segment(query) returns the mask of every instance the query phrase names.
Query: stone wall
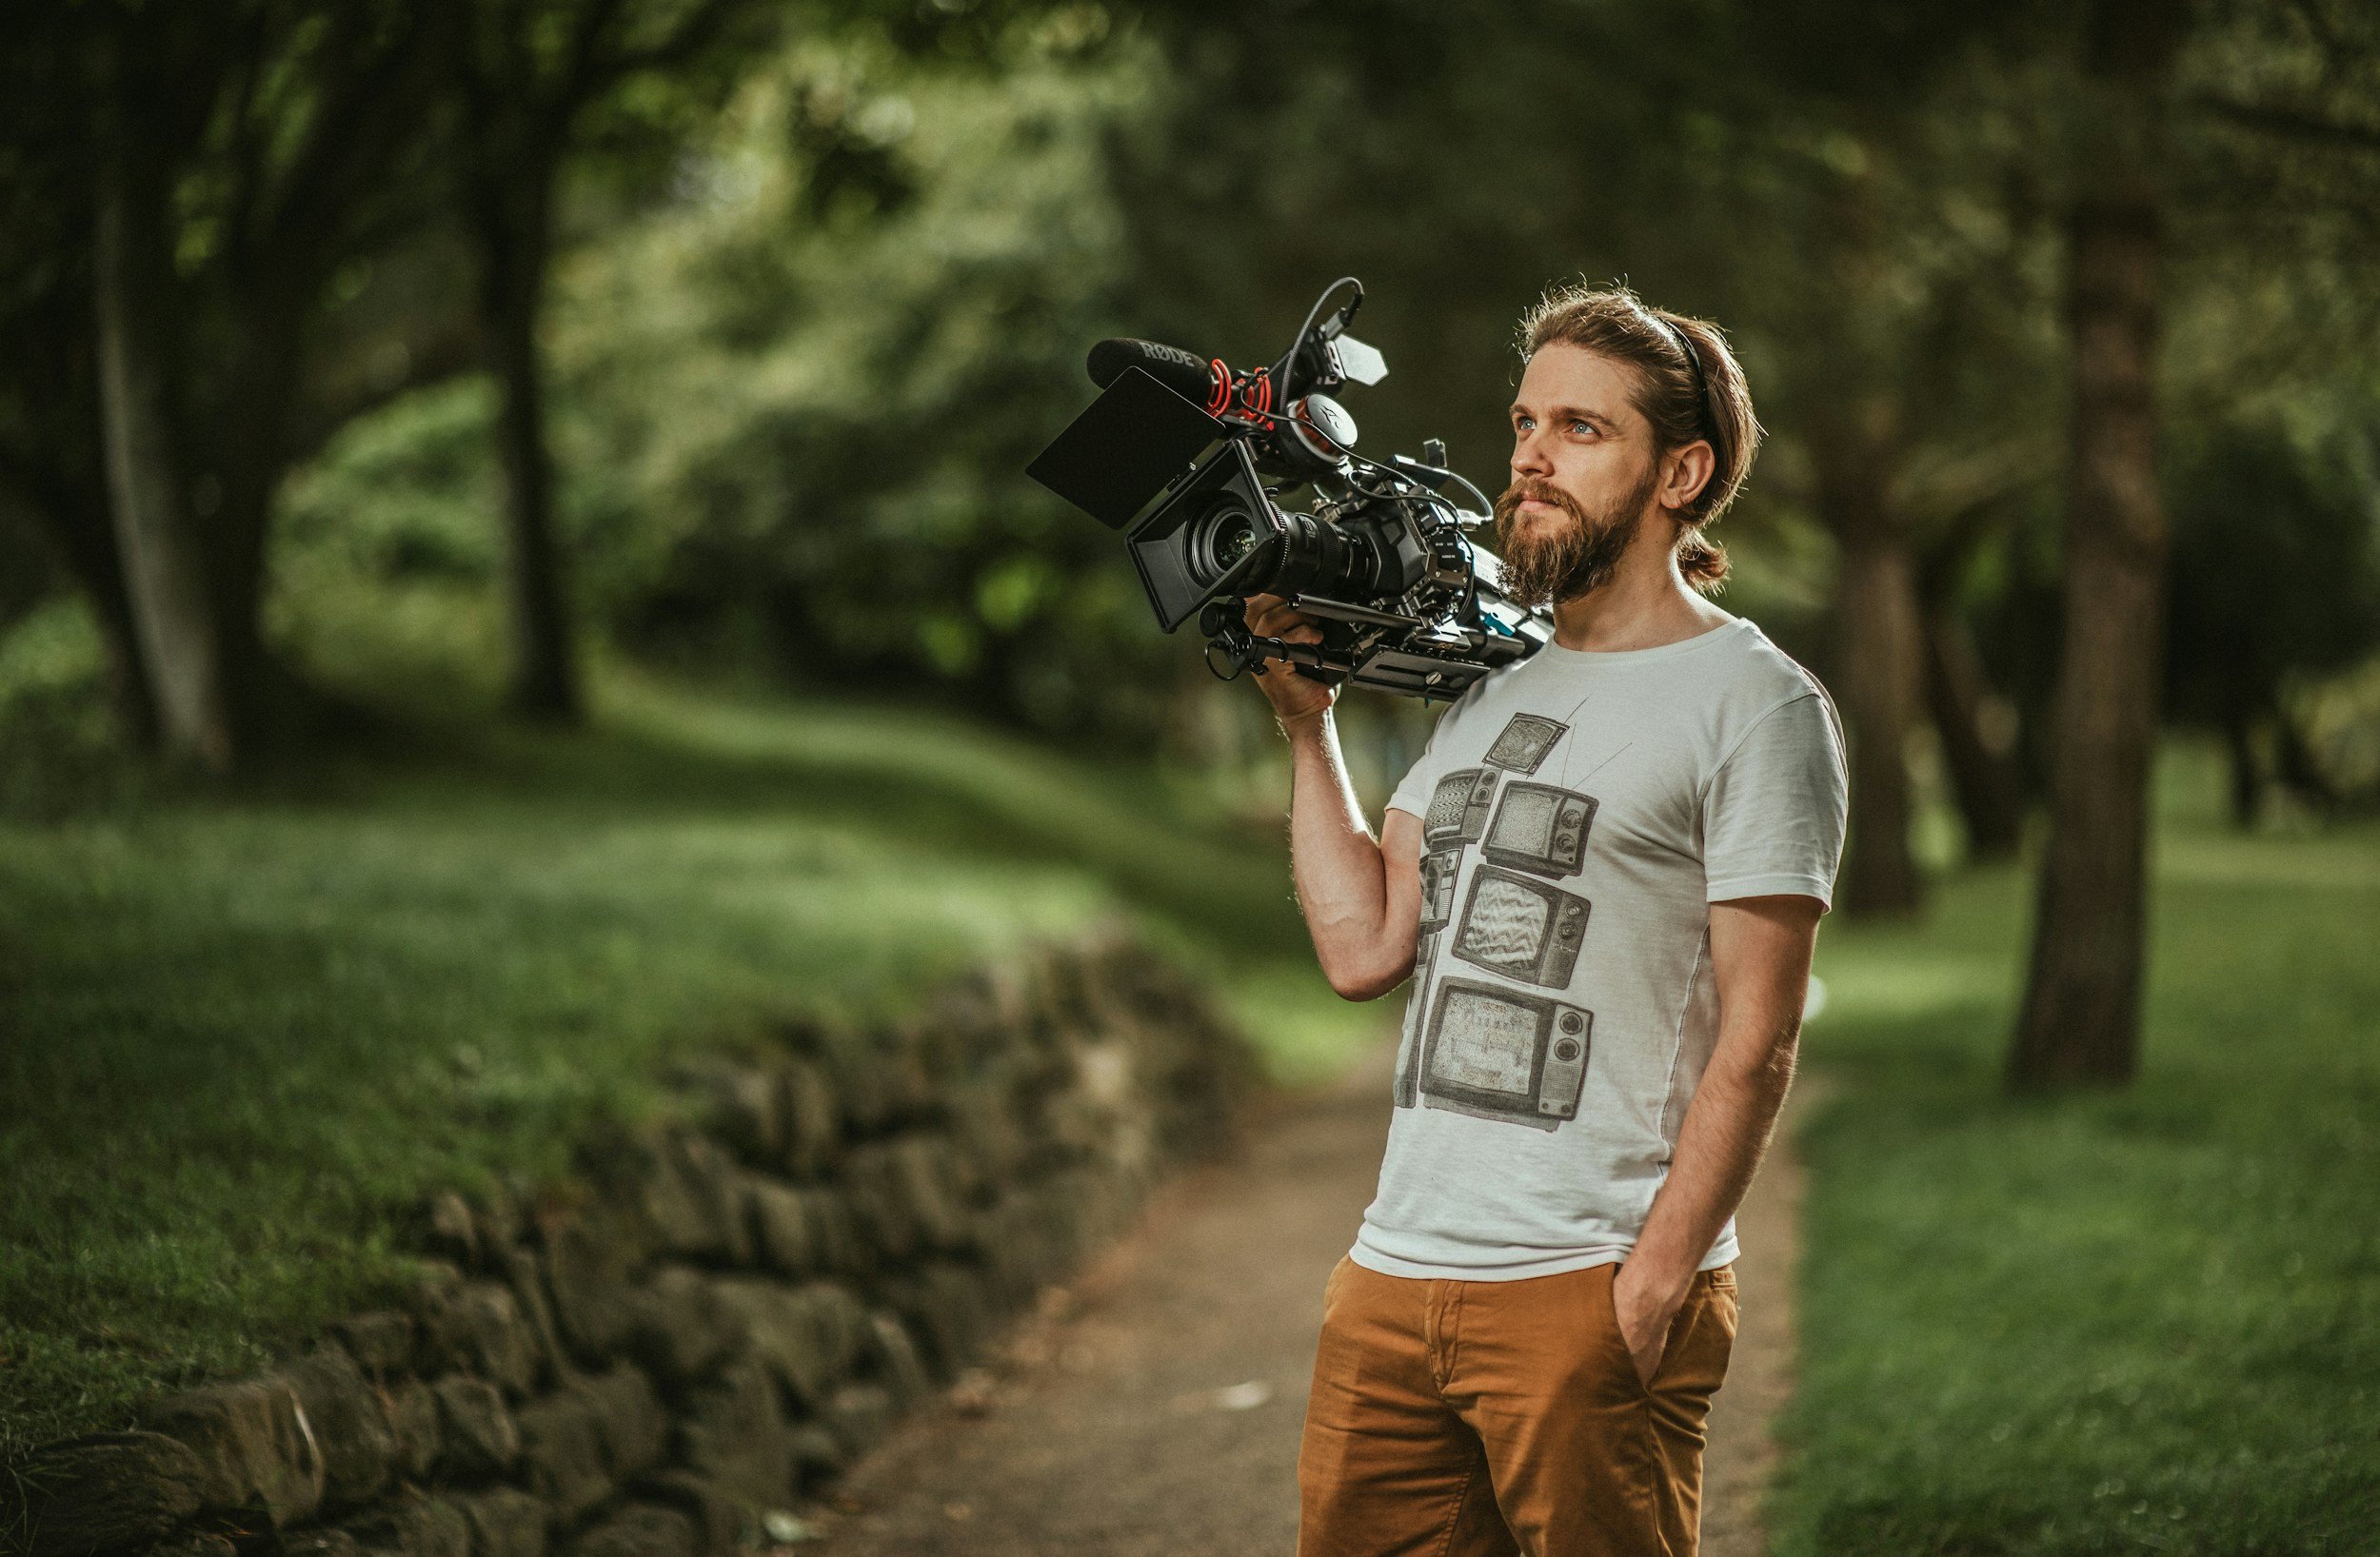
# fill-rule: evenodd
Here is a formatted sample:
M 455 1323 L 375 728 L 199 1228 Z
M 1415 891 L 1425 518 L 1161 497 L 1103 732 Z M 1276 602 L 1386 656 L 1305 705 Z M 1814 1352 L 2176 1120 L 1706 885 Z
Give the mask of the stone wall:
M 421 1216 L 427 1275 L 400 1307 L 337 1322 L 313 1349 L 260 1378 L 203 1388 L 153 1404 L 137 1429 L 59 1443 L 24 1466 L 0 1515 L 0 1547 L 46 1557 L 111 1553 L 418 1554 L 422 1557 L 693 1557 L 756 1542 L 775 1516 L 872 1444 L 899 1413 L 968 1364 L 1002 1319 L 1124 1224 L 1158 1175 L 1226 1140 L 1245 1052 L 1199 990 L 1143 948 L 1112 939 L 1038 953 L 1021 968 L 964 980 L 898 1027 L 853 1037 L 797 1031 L 764 1060 L 706 1063 L 682 1072 L 689 1123 L 587 1144 L 579 1179 L 559 1194 L 436 1199 Z

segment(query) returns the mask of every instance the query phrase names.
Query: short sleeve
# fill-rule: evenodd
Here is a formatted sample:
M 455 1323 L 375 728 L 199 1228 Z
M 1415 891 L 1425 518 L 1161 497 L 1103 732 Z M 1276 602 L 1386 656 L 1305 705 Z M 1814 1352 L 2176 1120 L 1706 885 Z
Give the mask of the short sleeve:
M 1393 792 L 1385 808 L 1405 811 L 1418 817 L 1426 817 L 1429 800 L 1444 765 L 1443 750 L 1450 748 L 1449 733 L 1459 725 L 1475 700 L 1481 682 L 1477 680 L 1439 716 L 1422 753 Z
M 1833 705 L 1823 691 L 1815 688 L 1774 708 L 1755 721 L 1721 760 L 1706 790 L 1702 808 L 1706 901 L 1775 895 L 1810 896 L 1830 907 L 1845 835 L 1848 791 L 1844 740 Z

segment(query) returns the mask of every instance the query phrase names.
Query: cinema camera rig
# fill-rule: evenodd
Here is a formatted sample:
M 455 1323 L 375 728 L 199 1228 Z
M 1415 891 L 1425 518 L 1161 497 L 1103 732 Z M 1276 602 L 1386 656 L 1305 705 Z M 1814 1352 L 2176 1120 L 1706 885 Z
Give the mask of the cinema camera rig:
M 1289 660 L 1301 676 L 1449 700 L 1490 671 L 1531 655 L 1553 636 L 1548 616 L 1507 600 L 1496 558 L 1474 544 L 1466 532 L 1489 522 L 1490 500 L 1447 467 L 1443 443 L 1429 439 L 1418 461 L 1399 454 L 1385 464 L 1356 453 L 1357 424 L 1336 398 L 1347 384 L 1375 384 L 1387 373 L 1380 352 L 1345 332 L 1364 295 L 1352 276 L 1327 287 L 1282 358 L 1252 372 L 1144 340 L 1110 339 L 1092 346 L 1086 367 L 1102 393 L 1026 468 L 1034 480 L 1123 536 L 1161 628 L 1169 633 L 1196 615 L 1211 670 L 1227 680 L 1269 657 Z M 1276 595 L 1322 622 L 1321 641 L 1313 645 L 1257 636 L 1245 625 L 1244 600 L 1257 593 Z M 1311 512 L 1284 508 L 1279 499 L 1299 487 L 1312 488 Z M 1446 493 L 1458 486 L 1480 504 L 1465 511 Z M 1342 291 L 1352 294 L 1335 312 L 1324 311 Z

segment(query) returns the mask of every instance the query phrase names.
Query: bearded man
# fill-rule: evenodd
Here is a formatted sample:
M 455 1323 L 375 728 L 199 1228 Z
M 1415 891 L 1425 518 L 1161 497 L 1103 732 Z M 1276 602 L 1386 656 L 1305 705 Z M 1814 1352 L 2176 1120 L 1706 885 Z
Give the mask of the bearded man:
M 1839 721 L 1822 686 L 1758 629 L 1706 599 L 1728 575 L 1726 553 L 1704 535 L 1739 490 L 1761 434 L 1741 370 L 1716 326 L 1648 306 L 1628 289 L 1553 291 L 1521 322 L 1510 485 L 1495 507 L 1504 588 L 1523 604 L 1552 604 L 1553 641 L 1474 683 L 1444 712 L 1373 837 L 1345 776 L 1333 723 L 1335 690 L 1270 660 L 1259 679 L 1293 748 L 1293 878 L 1323 972 L 1343 997 L 1368 1001 L 1412 978 L 1379 1189 L 1324 1290 L 1324 1313 L 1299 1460 L 1301 1557 L 1691 1554 L 1697 1544 L 1704 1427 L 1736 1329 L 1735 1212 L 1755 1171 L 1790 1082 L 1817 921 L 1829 906 L 1844 832 L 1848 786 Z M 1277 597 L 1257 596 L 1246 615 L 1257 633 L 1313 642 L 1319 629 Z

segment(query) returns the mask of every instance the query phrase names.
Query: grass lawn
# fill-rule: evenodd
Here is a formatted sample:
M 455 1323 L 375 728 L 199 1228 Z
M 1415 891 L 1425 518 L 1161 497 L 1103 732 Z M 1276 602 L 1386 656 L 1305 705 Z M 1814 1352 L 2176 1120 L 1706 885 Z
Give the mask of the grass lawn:
M 62 1433 L 116 1426 L 142 1392 L 250 1369 L 324 1319 L 369 1304 L 404 1272 L 402 1218 L 426 1190 L 511 1171 L 552 1173 L 591 1117 L 642 1117 L 666 1103 L 655 1080 L 672 1054 L 753 1041 L 795 1011 L 862 1023 L 966 963 L 1117 914 L 1216 976 L 1281 1075 L 1325 1071 L 1396 1014 L 1337 1001 L 1320 979 L 1290 892 L 1283 837 L 1240 835 L 1166 790 L 1150 767 L 1078 762 L 951 719 L 910 712 L 701 698 L 629 680 L 609 686 L 603 730 L 589 736 L 479 736 L 467 748 L 309 776 L 283 792 L 120 808 L 50 822 L 0 821 L 0 1461 Z
M 1835 1084 L 1801 1137 L 1811 1173 L 1801 1279 L 1802 1373 L 1776 1515 L 1777 1551 L 1795 1557 L 1931 1553 L 2368 1553 L 2380 1551 L 2380 830 L 2365 824 L 2295 838 L 2241 838 L 2217 823 L 2213 771 L 2184 753 L 2168 764 L 2155 872 L 2152 980 L 2140 1080 L 2122 1094 L 2024 1102 L 2002 1095 L 1997 1078 L 2022 967 L 2030 889 L 2013 869 L 1975 874 L 1945 886 L 1921 927 L 1891 931 L 1830 924 L 1819 955 L 1831 999 L 1805 1037 L 1805 1057 Z

